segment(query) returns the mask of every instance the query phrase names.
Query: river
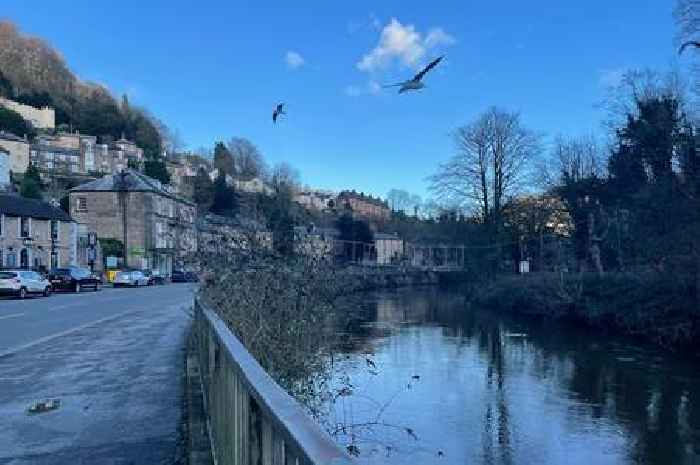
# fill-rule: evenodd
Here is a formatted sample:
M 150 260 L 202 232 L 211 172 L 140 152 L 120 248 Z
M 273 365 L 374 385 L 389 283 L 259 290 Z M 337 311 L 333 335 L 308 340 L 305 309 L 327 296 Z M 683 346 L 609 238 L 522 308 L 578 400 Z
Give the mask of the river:
M 345 349 L 339 371 L 348 375 L 352 395 L 340 396 L 333 407 L 332 422 L 344 425 L 380 424 L 347 428 L 346 444 L 354 433 L 360 463 L 401 465 L 410 464 L 700 464 L 700 370 L 698 362 L 667 355 L 627 339 L 607 336 L 553 322 L 533 321 L 482 309 L 468 308 L 459 293 L 433 288 L 417 288 L 367 294 L 359 306 L 359 318 L 351 325 L 352 341 Z

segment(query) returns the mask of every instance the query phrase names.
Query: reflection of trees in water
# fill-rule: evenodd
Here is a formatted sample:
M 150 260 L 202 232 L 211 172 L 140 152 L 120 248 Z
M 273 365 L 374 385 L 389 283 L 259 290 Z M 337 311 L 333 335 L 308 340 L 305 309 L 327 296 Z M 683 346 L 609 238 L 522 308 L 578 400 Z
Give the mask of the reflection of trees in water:
M 477 343 L 480 351 L 488 362 L 487 383 L 489 387 L 496 386 L 495 407 L 488 404 L 485 416 L 485 431 L 498 438 L 500 447 L 508 439 L 507 406 L 502 396 L 507 375 L 504 352 L 523 341 L 502 337 L 509 331 L 520 332 L 523 325 L 527 326 L 527 354 L 533 361 L 533 376 L 542 379 L 555 376 L 578 404 L 588 406 L 591 418 L 609 418 L 625 428 L 631 438 L 630 457 L 637 463 L 654 464 L 687 463 L 691 454 L 700 454 L 700 371 L 694 369 L 691 361 L 676 360 L 671 357 L 661 357 L 655 352 L 636 347 L 634 342 L 622 340 L 616 345 L 610 339 L 548 322 L 531 321 L 474 309 L 459 312 L 457 319 L 460 329 L 452 327 L 446 333 L 453 335 L 460 333 Z M 493 444 L 484 444 L 485 454 L 493 462 Z M 512 354 L 508 353 L 508 361 L 513 362 Z M 510 458 L 500 457 L 503 464 Z M 494 428 L 499 428 L 493 433 L 487 428 Z M 449 321 L 455 323 L 454 315 Z
M 690 362 L 671 357 L 661 357 L 655 352 L 639 347 L 632 341 L 608 337 L 550 322 L 533 320 L 466 307 L 463 296 L 433 287 L 372 294 L 347 330 L 353 334 L 352 352 L 373 352 L 377 341 L 391 334 L 397 327 L 408 324 L 442 326 L 444 337 L 460 352 L 469 345 L 477 347 L 487 366 L 485 378 L 487 396 L 483 408 L 482 453 L 485 463 L 512 463 L 512 430 L 510 410 L 517 406 L 509 406 L 506 398 L 509 370 L 520 370 L 524 365 L 535 379 L 556 379 L 565 393 L 593 419 L 606 418 L 623 427 L 627 431 L 630 459 L 645 464 L 688 463 L 691 454 L 700 454 L 700 373 Z M 506 337 L 507 332 L 528 332 L 526 343 L 523 339 Z

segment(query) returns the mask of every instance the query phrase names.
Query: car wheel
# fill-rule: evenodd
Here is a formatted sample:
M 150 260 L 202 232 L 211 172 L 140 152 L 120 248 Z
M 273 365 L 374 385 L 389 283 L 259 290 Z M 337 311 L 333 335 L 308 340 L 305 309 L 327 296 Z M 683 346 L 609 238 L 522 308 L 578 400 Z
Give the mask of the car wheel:
M 19 299 L 24 299 L 27 297 L 27 293 L 26 288 L 22 287 L 19 292 L 18 297 L 19 295 Z
M 52 292 L 51 286 L 47 286 L 44 290 L 43 294 L 45 298 L 51 296 Z
M 82 287 L 80 283 L 79 282 L 75 284 L 75 291 L 76 293 L 80 293 L 82 289 Z

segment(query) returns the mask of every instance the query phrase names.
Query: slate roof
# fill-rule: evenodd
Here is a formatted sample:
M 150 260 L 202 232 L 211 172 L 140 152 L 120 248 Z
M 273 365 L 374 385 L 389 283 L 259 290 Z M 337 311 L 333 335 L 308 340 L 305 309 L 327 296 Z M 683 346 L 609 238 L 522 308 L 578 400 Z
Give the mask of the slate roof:
M 71 189 L 70 192 L 118 192 L 122 191 L 137 192 L 154 192 L 159 194 L 190 205 L 195 205 L 191 202 L 181 197 L 175 195 L 166 190 L 160 182 L 135 170 L 127 169 L 122 173 L 106 175 L 99 179 L 82 184 Z
M 66 212 L 43 201 L 21 197 L 16 195 L 0 194 L 0 213 L 9 216 L 18 216 L 49 220 L 57 220 L 69 222 L 73 221 L 71 217 Z

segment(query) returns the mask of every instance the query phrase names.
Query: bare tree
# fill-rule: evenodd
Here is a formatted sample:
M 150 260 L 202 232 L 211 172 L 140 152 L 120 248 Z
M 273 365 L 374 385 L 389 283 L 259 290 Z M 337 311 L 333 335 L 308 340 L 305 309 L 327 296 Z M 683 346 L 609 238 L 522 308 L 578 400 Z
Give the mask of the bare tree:
M 273 167 L 270 177 L 270 180 L 273 186 L 277 189 L 282 187 L 285 188 L 297 189 L 301 184 L 299 171 L 286 162 L 280 162 Z
M 257 177 L 261 177 L 265 175 L 267 168 L 262 155 L 254 144 L 247 139 L 243 138 L 233 138 L 228 141 L 227 146 L 234 159 L 234 165 L 236 168 L 236 174 L 240 179 L 247 180 Z
M 439 199 L 461 206 L 477 206 L 484 221 L 490 220 L 498 224 L 502 208 L 509 197 L 515 194 L 523 185 L 530 171 L 531 162 L 540 151 L 540 136 L 522 126 L 519 114 L 492 107 L 470 124 L 457 129 L 454 136 L 457 153 L 449 160 L 440 166 L 437 173 L 430 177 L 431 189 Z
M 599 141 L 592 135 L 578 137 L 568 137 L 558 136 L 555 140 L 551 151 L 548 157 L 544 158 L 539 168 L 539 182 L 544 189 L 550 189 L 561 184 L 564 178 L 575 182 L 595 176 L 603 176 L 605 169 L 604 165 L 605 155 L 605 150 Z
M 679 0 L 674 14 L 679 27 L 678 38 L 678 43 L 681 51 L 685 50 L 685 55 L 691 55 L 692 48 L 696 53 L 692 54 L 694 59 L 692 70 L 694 76 L 694 80 L 691 86 L 697 98 L 700 98 L 700 0 Z
M 604 124 L 609 131 L 611 136 L 615 136 L 616 130 L 625 124 L 629 115 L 637 115 L 639 107 L 637 103 L 663 97 L 672 97 L 679 102 L 682 110 L 687 113 L 693 113 L 693 107 L 689 105 L 688 86 L 687 81 L 677 69 L 665 73 L 650 69 L 633 69 L 625 72 L 619 83 L 609 87 L 601 106 L 607 111 L 608 116 Z

